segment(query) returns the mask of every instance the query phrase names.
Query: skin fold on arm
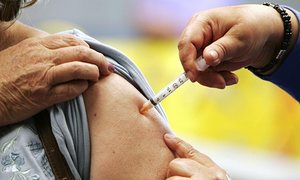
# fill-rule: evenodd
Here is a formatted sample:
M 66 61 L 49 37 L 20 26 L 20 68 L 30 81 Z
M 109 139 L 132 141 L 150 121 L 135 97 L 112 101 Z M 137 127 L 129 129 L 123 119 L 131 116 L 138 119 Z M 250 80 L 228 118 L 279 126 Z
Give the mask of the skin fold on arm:
M 168 164 L 175 157 L 165 144 L 163 139 L 163 135 L 171 130 L 164 124 L 162 118 L 154 108 L 141 115 L 139 110 L 146 100 L 144 96 L 133 86 L 119 75 L 113 74 L 102 78 L 88 89 L 84 94 L 84 96 L 89 123 L 91 143 L 91 179 L 117 179 L 119 180 L 128 179 L 158 180 L 166 178 Z

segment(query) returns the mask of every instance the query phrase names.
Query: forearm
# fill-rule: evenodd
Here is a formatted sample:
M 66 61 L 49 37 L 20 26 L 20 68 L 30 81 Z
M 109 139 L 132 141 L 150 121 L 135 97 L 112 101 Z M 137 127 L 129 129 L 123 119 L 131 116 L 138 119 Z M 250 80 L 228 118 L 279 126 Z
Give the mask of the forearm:
M 30 37 L 44 36 L 48 35 L 48 33 L 26 25 L 18 21 L 14 22 L 1 22 L 0 25 L 0 51 L 18 43 L 25 39 L 26 39 Z

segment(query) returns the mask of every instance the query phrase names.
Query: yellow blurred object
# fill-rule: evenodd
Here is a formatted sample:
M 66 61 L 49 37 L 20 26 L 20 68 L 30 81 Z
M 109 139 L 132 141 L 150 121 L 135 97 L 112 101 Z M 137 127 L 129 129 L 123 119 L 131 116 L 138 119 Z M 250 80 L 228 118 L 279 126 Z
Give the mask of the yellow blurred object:
M 241 70 L 237 72 L 240 79 L 238 85 L 228 87 L 224 90 L 219 90 L 205 87 L 195 83 L 187 83 L 181 88 L 175 92 L 162 102 L 170 122 L 171 126 L 175 132 L 208 139 L 218 142 L 239 144 L 247 147 L 272 151 L 300 157 L 300 133 L 298 133 L 300 128 L 300 110 L 298 102 L 297 102 L 279 88 L 272 84 L 256 77 L 246 70 Z M 118 40 L 113 41 L 109 40 L 105 42 L 119 49 L 129 56 L 139 67 L 145 75 L 155 92 L 157 92 L 179 74 L 183 71 L 182 67 L 178 58 L 177 44 L 175 40 L 142 39 L 130 40 Z

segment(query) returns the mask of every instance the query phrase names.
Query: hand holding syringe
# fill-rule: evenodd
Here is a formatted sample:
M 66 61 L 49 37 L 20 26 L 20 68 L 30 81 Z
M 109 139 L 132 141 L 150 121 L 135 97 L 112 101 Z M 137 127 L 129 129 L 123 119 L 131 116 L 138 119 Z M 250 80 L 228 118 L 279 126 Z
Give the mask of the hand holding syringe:
M 155 106 L 163 100 L 173 92 L 179 87 L 186 82 L 187 82 L 188 78 L 185 72 L 184 72 L 160 91 L 153 97 L 145 103 L 143 105 L 141 109 L 140 110 L 141 113 L 143 113 Z M 209 66 L 206 64 L 204 59 L 203 59 L 201 55 L 195 62 L 196 62 L 196 66 L 199 71 L 203 71 L 207 69 Z

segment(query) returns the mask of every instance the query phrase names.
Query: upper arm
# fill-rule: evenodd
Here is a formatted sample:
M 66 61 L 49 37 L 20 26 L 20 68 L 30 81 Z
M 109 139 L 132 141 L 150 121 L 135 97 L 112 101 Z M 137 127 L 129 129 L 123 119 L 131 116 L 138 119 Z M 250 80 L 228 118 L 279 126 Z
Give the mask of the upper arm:
M 112 74 L 103 78 L 89 88 L 84 95 L 89 122 L 91 142 L 91 177 L 97 179 L 164 179 L 165 177 L 168 164 L 174 157 L 163 141 L 163 135 L 170 131 L 167 127 L 163 125 L 161 116 L 154 108 L 144 114 L 139 113 L 139 109 L 146 100 L 142 94 L 138 91 L 129 83 L 117 74 Z

